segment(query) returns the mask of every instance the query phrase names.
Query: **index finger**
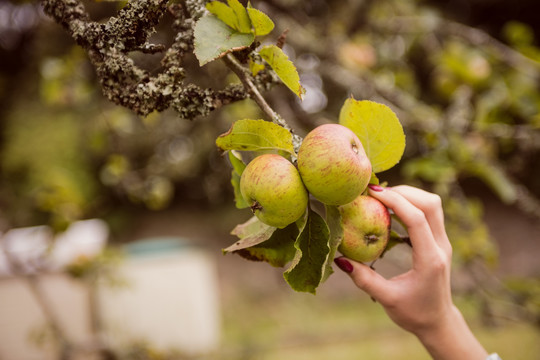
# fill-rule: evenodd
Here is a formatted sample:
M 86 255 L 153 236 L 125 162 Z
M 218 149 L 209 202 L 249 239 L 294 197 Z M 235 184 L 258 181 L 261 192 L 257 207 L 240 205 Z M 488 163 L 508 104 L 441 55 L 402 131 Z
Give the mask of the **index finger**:
M 383 203 L 387 207 L 392 209 L 396 215 L 400 218 L 407 227 L 413 248 L 413 254 L 418 260 L 427 258 L 431 259 L 438 254 L 439 250 L 437 245 L 431 228 L 423 211 L 415 206 L 401 194 L 389 188 L 384 189 L 380 188 L 384 190 L 376 191 L 370 190 L 370 195 Z
M 441 198 L 437 194 L 430 193 L 421 189 L 405 185 L 399 185 L 401 186 L 392 187 L 392 190 L 402 195 L 416 207 L 420 209 L 425 215 L 429 225 L 431 228 L 436 242 L 447 254 L 451 254 L 451 245 L 445 230 L 444 217 Z

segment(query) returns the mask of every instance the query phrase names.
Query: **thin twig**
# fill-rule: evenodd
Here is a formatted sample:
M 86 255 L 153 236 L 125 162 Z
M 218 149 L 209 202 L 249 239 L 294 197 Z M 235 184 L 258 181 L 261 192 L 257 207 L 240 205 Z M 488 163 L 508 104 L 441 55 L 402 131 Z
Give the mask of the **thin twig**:
M 246 69 L 235 59 L 233 55 L 229 53 L 222 58 L 228 67 L 238 76 L 250 95 L 250 96 L 257 104 L 261 109 L 271 120 L 271 121 L 280 125 L 289 130 L 290 130 L 288 125 L 270 106 L 266 101 L 252 80 Z
M 281 49 L 282 49 L 285 44 L 287 36 L 289 32 L 289 29 L 285 29 L 282 33 L 278 38 L 276 44 L 277 47 Z
M 269 117 L 271 121 L 287 129 L 293 135 L 293 143 L 296 153 L 302 141 L 301 137 L 295 134 L 293 130 L 283 118 L 275 111 L 271 107 L 262 95 L 253 81 L 251 75 L 245 67 L 243 67 L 233 55 L 229 53 L 221 59 L 225 62 L 225 63 L 239 78 L 251 97 L 257 104 L 265 114 Z
M 0 251 L 3 251 L 9 268 L 12 273 L 22 279 L 32 294 L 39 306 L 47 324 L 53 333 L 55 339 L 59 342 L 60 348 L 60 354 L 59 359 L 68 359 L 71 347 L 69 342 L 57 319 L 52 306 L 48 300 L 39 283 L 39 280 L 35 274 L 29 274 L 24 271 L 18 261 L 12 256 L 11 252 L 7 250 L 4 242 L 0 241 Z
M 445 19 L 439 19 L 435 22 L 427 22 L 418 16 L 401 16 L 399 17 L 393 17 L 391 21 L 384 24 L 371 24 L 372 28 L 379 32 L 387 32 L 403 34 L 432 33 L 441 35 L 458 37 L 478 48 L 488 47 L 494 50 L 505 63 L 519 71 L 525 72 L 533 76 L 538 76 L 540 69 L 540 62 L 526 56 L 511 47 L 496 39 L 483 30 Z
M 472 45 L 477 47 L 482 46 L 490 46 L 498 51 L 499 55 L 510 65 L 520 70 L 524 70 L 523 65 L 531 66 L 535 69 L 534 73 L 537 75 L 540 68 L 540 63 L 524 55 L 492 37 L 482 30 L 451 21 L 444 21 L 443 25 L 437 28 L 437 32 L 443 33 L 460 37 L 468 41 Z

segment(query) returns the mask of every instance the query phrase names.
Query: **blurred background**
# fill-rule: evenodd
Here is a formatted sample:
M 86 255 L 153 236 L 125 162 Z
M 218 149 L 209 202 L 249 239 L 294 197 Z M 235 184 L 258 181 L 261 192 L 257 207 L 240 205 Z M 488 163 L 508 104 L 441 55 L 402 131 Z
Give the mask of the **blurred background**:
M 237 119 L 265 117 L 252 100 L 245 100 L 226 105 L 205 117 L 187 120 L 172 109 L 141 116 L 104 98 L 95 71 L 86 54 L 59 25 L 45 15 L 38 1 L 0 1 L 0 291 L 0 359 L 429 359 L 428 355 L 413 337 L 393 325 L 378 305 L 354 287 L 346 276 L 336 272 L 314 295 L 294 293 L 283 280 L 281 269 L 220 253 L 236 239 L 228 233 L 237 224 L 250 218 L 249 210 L 236 210 L 230 180 L 230 164 L 218 153 L 214 139 Z M 438 193 L 443 198 L 448 232 L 454 248 L 453 288 L 457 304 L 486 348 L 508 359 L 529 359 L 540 352 L 540 83 L 540 4 L 534 0 L 431 0 L 368 0 L 326 1 L 274 0 L 251 3 L 271 17 L 277 26 L 263 42 L 273 42 L 288 28 L 284 50 L 297 67 L 307 94 L 301 103 L 285 86 L 274 86 L 263 94 L 270 104 L 301 136 L 319 124 L 337 121 L 340 107 L 348 96 L 385 103 L 396 112 L 405 129 L 408 144 L 401 163 L 378 177 L 392 185 L 407 183 Z M 200 67 L 192 53 L 183 58 L 188 81 L 203 87 L 222 88 L 239 80 L 219 61 Z M 410 250 L 397 246 L 375 265 L 386 277 L 405 271 L 410 265 Z M 94 22 L 105 22 L 126 4 L 120 1 L 82 1 Z M 170 47 L 174 37 L 171 13 L 165 14 L 150 41 Z M 132 53 L 136 65 L 152 74 L 159 73 L 162 54 Z

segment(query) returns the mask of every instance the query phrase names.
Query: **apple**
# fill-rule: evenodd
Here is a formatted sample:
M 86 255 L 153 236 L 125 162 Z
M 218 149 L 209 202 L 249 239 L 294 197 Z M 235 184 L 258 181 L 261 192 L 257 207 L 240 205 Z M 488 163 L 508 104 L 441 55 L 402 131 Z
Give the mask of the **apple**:
M 381 254 L 387 245 L 390 235 L 391 218 L 388 210 L 385 205 L 378 200 L 368 195 L 361 195 L 352 202 L 339 207 L 343 229 L 343 239 L 338 249 L 343 255 L 353 260 L 361 262 L 370 262 L 376 260 Z
M 299 219 L 306 211 L 308 200 L 308 195 L 297 169 L 290 161 L 279 155 L 273 154 L 265 154 L 257 157 L 248 164 L 241 175 L 240 188 L 241 193 L 255 215 L 260 221 L 268 225 L 283 228 Z
M 339 124 L 325 124 L 315 128 L 305 137 L 299 149 L 298 156 L 298 169 L 305 186 L 312 195 L 324 204 L 333 205 L 343 205 L 352 201 L 366 189 L 372 174 L 372 166 L 358 137 L 348 128 Z

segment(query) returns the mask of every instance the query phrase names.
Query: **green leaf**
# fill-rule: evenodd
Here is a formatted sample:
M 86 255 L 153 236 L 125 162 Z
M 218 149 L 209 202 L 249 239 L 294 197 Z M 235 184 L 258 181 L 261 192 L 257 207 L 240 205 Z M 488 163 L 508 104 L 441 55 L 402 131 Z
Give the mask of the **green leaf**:
M 286 54 L 278 47 L 274 45 L 264 46 L 259 52 L 261 56 L 272 68 L 286 86 L 302 100 L 305 90 L 300 83 L 300 78 L 296 68 L 292 62 L 288 58 Z
M 241 154 L 233 150 L 232 150 L 228 152 L 229 161 L 230 161 L 234 171 L 240 175 L 242 175 L 243 172 L 246 166 L 246 165 L 243 161 Z
M 372 172 L 371 177 L 369 183 L 369 184 L 373 184 L 378 185 L 380 184 L 380 181 L 374 172 Z
M 255 216 L 254 216 L 244 223 L 238 225 L 231 231 L 231 235 L 234 235 L 241 239 L 245 239 L 246 238 L 254 235 L 254 234 L 266 231 L 273 228 L 272 233 L 276 228 L 270 226 L 263 223 Z M 257 243 L 256 241 L 252 246 Z
M 305 225 L 300 228 L 300 233 L 295 241 L 294 246 L 296 253 L 289 268 L 284 273 L 284 278 L 293 290 L 301 292 L 308 292 L 315 294 L 317 288 L 322 281 L 325 273 L 324 268 L 327 262 L 330 251 L 329 243 L 330 231 L 326 223 L 322 217 L 309 209 L 308 217 Z
M 371 162 L 373 168 L 373 172 L 378 173 L 389 169 L 399 162 L 403 154 L 405 147 L 405 135 L 402 126 L 394 112 L 385 105 L 370 101 L 358 101 L 352 98 L 348 98 L 345 102 L 341 109 L 339 117 L 339 123 L 351 129 L 360 139 Z
M 219 1 L 213 1 L 206 4 L 206 8 L 219 19 L 233 29 L 241 33 L 249 34 L 252 33 L 257 36 L 261 36 L 266 35 L 272 31 L 274 27 L 273 21 L 265 14 L 259 10 L 252 8 L 250 2 L 247 9 L 237 0 L 228 0 L 228 5 Z
M 257 36 L 263 36 L 269 34 L 273 30 L 275 25 L 271 19 L 264 13 L 257 9 L 251 7 L 250 3 L 248 3 L 247 11 L 255 34 Z
M 233 187 L 235 203 L 236 208 L 241 209 L 247 208 L 250 207 L 249 203 L 245 200 L 241 193 L 240 188 L 240 181 L 241 177 L 238 173 L 233 170 L 231 174 L 231 184 Z
M 337 206 L 326 206 L 326 220 L 330 232 L 329 243 L 329 252 L 325 263 L 323 267 L 323 271 L 322 282 L 326 280 L 333 272 L 332 265 L 337 250 L 343 238 L 343 227 L 341 221 L 341 215 Z
M 228 155 L 233 169 L 231 173 L 231 183 L 233 187 L 235 200 L 235 206 L 239 209 L 248 208 L 250 205 L 244 198 L 241 193 L 240 188 L 240 180 L 242 173 L 246 166 L 242 160 L 241 154 L 237 153 L 234 151 L 229 151 Z
M 234 244 L 223 250 L 224 253 L 233 252 L 253 246 L 254 246 L 268 240 L 276 230 L 277 228 L 265 224 L 261 222 L 256 217 L 252 217 L 246 222 L 236 226 L 231 233 L 232 234 L 237 236 L 241 239 Z
M 294 155 L 294 149 L 292 141 L 292 135 L 288 130 L 274 123 L 262 120 L 245 119 L 236 121 L 228 131 L 217 138 L 216 145 L 224 151 L 231 150 L 252 151 L 275 150 L 284 151 Z
M 235 29 L 242 33 L 251 33 L 252 31 L 251 26 L 251 22 L 246 9 L 238 0 L 227 0 L 230 7 L 233 11 L 236 17 L 236 21 L 237 25 Z
M 264 261 L 275 267 L 282 267 L 292 260 L 295 254 L 294 241 L 298 234 L 298 229 L 296 224 L 291 224 L 283 229 L 279 229 L 267 225 L 259 221 L 256 217 L 253 217 L 245 223 L 237 226 L 231 233 L 237 236 L 241 239 L 222 251 L 225 253 L 235 253 L 247 259 L 257 261 Z
M 206 4 L 206 9 L 216 16 L 216 17 L 222 21 L 230 27 L 238 31 L 237 24 L 237 18 L 233 9 L 224 3 L 217 1 L 213 1 Z
M 238 250 L 237 253 L 244 258 L 256 261 L 263 261 L 275 267 L 283 267 L 293 259 L 295 253 L 294 242 L 299 230 L 293 225 L 288 226 L 283 229 L 278 229 L 274 232 L 269 240 L 260 244 L 244 249 Z
M 241 34 L 228 26 L 214 15 L 209 15 L 201 18 L 197 21 L 194 31 L 194 52 L 201 66 L 222 56 L 229 52 L 244 49 L 253 43 L 254 39 L 254 34 Z

